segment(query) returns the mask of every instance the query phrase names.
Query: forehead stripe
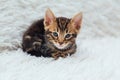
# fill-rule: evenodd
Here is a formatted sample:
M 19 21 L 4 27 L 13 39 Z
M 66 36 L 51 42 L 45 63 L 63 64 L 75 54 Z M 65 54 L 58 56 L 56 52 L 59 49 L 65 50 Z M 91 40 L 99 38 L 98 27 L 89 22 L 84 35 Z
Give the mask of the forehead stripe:
M 59 29 L 63 31 L 64 30 L 66 29 L 68 24 L 70 20 L 70 19 L 62 17 L 58 17 L 60 18 L 57 18 L 57 22 Z

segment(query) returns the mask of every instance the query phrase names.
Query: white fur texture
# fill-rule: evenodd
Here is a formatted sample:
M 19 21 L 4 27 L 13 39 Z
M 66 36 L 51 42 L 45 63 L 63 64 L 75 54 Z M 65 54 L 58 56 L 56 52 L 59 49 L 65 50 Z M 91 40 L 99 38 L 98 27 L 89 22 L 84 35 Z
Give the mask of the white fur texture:
M 120 25 L 120 0 L 0 0 L 0 80 L 55 80 L 120 80 Z M 48 58 L 38 57 L 31 56 L 23 52 L 20 47 L 21 47 L 21 42 L 23 33 L 28 27 L 32 22 L 43 17 L 44 17 L 45 10 L 49 7 L 52 11 L 53 11 L 56 16 L 63 16 L 71 18 L 73 16 L 77 13 L 79 12 L 83 12 L 83 22 L 80 34 L 77 39 L 77 44 L 78 46 L 76 54 L 72 56 L 68 57 L 64 59 L 61 58 L 57 60 L 53 60 L 52 58 Z

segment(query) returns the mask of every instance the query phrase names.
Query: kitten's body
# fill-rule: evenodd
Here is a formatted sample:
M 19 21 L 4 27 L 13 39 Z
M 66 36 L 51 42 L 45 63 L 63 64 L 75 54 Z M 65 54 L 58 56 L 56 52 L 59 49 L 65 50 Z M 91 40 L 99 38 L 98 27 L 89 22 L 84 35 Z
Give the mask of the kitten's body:
M 55 22 L 54 19 L 52 23 L 51 22 L 52 18 L 51 20 L 49 19 L 42 19 L 35 22 L 34 22 L 24 34 L 23 37 L 23 44 L 22 42 L 23 47 L 23 51 L 25 51 L 29 54 L 37 56 L 52 57 L 56 59 L 59 57 L 66 57 L 68 55 L 74 54 L 76 50 L 76 46 L 75 39 L 77 35 L 77 31 L 71 27 L 70 27 L 72 23 L 71 24 L 71 19 L 70 19 L 63 17 L 57 17 L 59 18 L 55 18 Z M 67 35 L 67 33 L 70 33 L 70 35 Z M 58 32 L 56 33 L 53 32 Z M 67 38 L 64 37 L 69 37 Z M 53 18 L 53 15 L 52 16 Z

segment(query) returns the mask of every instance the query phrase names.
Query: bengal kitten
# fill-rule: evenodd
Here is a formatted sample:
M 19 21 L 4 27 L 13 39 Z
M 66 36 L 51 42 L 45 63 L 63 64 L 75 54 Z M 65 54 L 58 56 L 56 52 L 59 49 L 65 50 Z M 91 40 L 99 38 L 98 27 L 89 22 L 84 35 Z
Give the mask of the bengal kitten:
M 22 44 L 23 48 L 23 51 L 27 52 L 29 54 L 37 56 L 52 57 L 56 59 L 59 59 L 57 58 L 61 57 L 65 58 L 66 56 L 74 54 L 76 51 L 76 45 L 75 41 L 78 33 L 81 27 L 82 17 L 82 13 L 79 13 L 72 18 L 71 19 L 63 17 L 58 17 L 56 18 L 50 9 L 46 9 L 48 10 L 46 11 L 44 19 L 39 20 L 33 23 L 25 33 L 24 32 Z

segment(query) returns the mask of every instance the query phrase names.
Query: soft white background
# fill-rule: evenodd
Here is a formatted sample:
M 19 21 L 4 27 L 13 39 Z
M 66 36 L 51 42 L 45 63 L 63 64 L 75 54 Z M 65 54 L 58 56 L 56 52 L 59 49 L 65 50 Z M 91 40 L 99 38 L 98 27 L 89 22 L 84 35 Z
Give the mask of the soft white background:
M 0 80 L 120 80 L 120 0 L 0 0 Z M 50 58 L 37 57 L 31 56 L 23 52 L 20 47 L 21 47 L 21 42 L 23 33 L 33 21 L 44 17 L 44 13 L 47 8 L 49 8 L 53 11 L 56 16 L 62 16 L 70 18 L 74 16 L 75 14 L 79 12 L 83 12 L 83 22 L 82 26 L 81 31 L 77 39 L 77 44 L 78 46 L 76 54 L 72 56 L 68 57 L 64 59 L 61 58 L 57 60 Z

